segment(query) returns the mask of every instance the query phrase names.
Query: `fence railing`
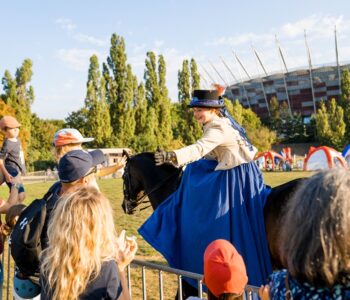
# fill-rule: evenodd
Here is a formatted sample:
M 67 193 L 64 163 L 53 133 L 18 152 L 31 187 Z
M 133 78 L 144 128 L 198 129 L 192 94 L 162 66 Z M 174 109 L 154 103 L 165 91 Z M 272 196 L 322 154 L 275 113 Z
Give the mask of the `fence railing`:
M 129 265 L 127 269 L 128 285 L 131 299 L 132 297 L 131 267 L 141 267 L 142 287 L 142 299 L 145 300 L 147 299 L 146 272 L 146 268 L 158 271 L 159 295 L 159 299 L 162 300 L 164 299 L 164 291 L 163 272 L 172 274 L 177 275 L 178 289 L 179 300 L 186 300 L 182 298 L 182 278 L 185 277 L 193 279 L 197 281 L 198 295 L 201 299 L 203 296 L 203 281 L 202 283 L 203 276 L 200 274 L 189 272 L 182 270 L 168 267 L 168 266 L 161 265 L 145 261 L 137 260 L 136 259 L 132 262 L 131 266 Z M 247 285 L 244 292 L 244 298 L 249 300 L 258 299 L 258 292 L 259 288 L 255 286 Z M 154 296 L 151 298 L 154 299 Z
M 164 288 L 163 273 L 169 273 L 177 276 L 177 281 L 179 300 L 186 300 L 182 298 L 182 280 L 184 277 L 193 279 L 197 281 L 198 295 L 201 299 L 203 296 L 203 281 L 202 283 L 203 275 L 173 268 L 167 266 L 139 260 L 135 259 L 127 269 L 127 278 L 130 297 L 132 298 L 133 287 L 131 275 L 131 268 L 141 268 L 142 292 L 142 299 L 146 300 L 147 298 L 146 272 L 146 268 L 154 271 L 158 271 L 159 297 L 160 300 L 164 300 Z M 7 241 L 4 246 L 4 251 L 1 257 L 1 263 L 3 267 L 3 282 L 1 283 L 0 300 L 7 300 L 12 299 L 12 282 L 14 275 L 13 263 Z M 244 294 L 244 299 L 251 300 L 258 299 L 258 287 L 247 285 Z M 153 294 L 150 299 L 155 299 Z

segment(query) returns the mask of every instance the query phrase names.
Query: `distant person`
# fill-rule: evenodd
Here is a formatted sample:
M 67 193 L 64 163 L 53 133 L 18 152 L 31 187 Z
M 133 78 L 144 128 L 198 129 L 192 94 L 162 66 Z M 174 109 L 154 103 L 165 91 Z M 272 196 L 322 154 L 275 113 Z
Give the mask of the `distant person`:
M 125 278 L 123 272 L 125 268 L 134 258 L 137 248 L 136 242 L 132 239 L 125 241 L 125 233 L 122 237 L 122 244 L 117 242 L 112 210 L 109 200 L 94 188 L 88 187 L 81 187 L 63 196 L 57 204 L 48 228 L 49 246 L 42 253 L 42 260 L 40 273 L 42 290 L 40 299 L 61 300 L 78 299 L 82 300 L 117 299 L 130 299 Z
M 241 256 L 230 242 L 220 239 L 218 239 L 209 244 L 204 253 L 204 276 L 203 281 L 208 289 L 208 300 L 230 300 L 232 299 L 243 300 L 243 293 L 248 280 L 244 262 Z M 196 297 L 189 297 L 188 300 L 201 299 Z
M 57 161 L 68 152 L 74 150 L 81 150 L 82 148 L 82 144 L 85 143 L 90 142 L 94 140 L 94 138 L 90 137 L 87 138 L 82 136 L 82 135 L 77 129 L 71 128 L 63 128 L 65 129 L 58 130 L 54 135 L 53 141 L 52 143 L 54 147 L 54 154 Z
M 77 129 L 71 128 L 65 128 L 57 131 L 54 135 L 53 142 L 55 159 L 59 162 L 60 158 L 70 151 L 75 150 L 82 150 L 82 144 L 94 141 L 94 138 L 90 137 L 84 137 Z M 126 161 L 126 157 L 121 157 L 116 164 L 109 166 L 101 168 L 97 173 L 96 171 L 96 177 L 102 176 L 106 176 L 112 174 L 116 172 L 124 167 Z
M 260 288 L 259 292 L 261 299 L 321 299 L 325 300 L 336 299 L 350 299 L 350 205 L 349 201 L 350 189 L 350 172 L 342 168 L 337 168 L 320 172 L 306 180 L 296 192 L 286 210 L 285 222 L 283 224 L 281 246 L 282 257 L 288 270 L 278 271 L 270 275 L 267 286 Z
M 10 205 L 17 203 L 22 203 L 25 197 L 25 191 L 23 186 L 21 176 L 21 172 L 23 175 L 26 171 L 24 162 L 21 155 L 22 148 L 21 143 L 18 137 L 19 133 L 19 129 L 21 125 L 14 117 L 10 116 L 4 116 L 0 121 L 0 128 L 3 132 L 5 136 L 2 147 L 0 151 L 0 169 L 1 173 L 0 180 L 1 185 L 4 181 L 8 186 L 10 190 L 14 183 L 15 185 L 14 178 L 16 178 L 16 183 L 21 185 L 19 191 L 17 199 L 14 199 L 14 203 L 10 203 Z
M 273 167 L 272 162 L 270 159 L 267 159 L 266 164 L 267 165 L 266 170 L 269 171 L 273 171 Z

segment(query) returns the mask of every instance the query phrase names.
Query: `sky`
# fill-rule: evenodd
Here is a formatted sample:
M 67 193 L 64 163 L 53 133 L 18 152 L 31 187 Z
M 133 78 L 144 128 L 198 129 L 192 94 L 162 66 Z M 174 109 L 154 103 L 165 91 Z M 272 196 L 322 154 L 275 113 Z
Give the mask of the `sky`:
M 305 46 L 304 31 L 306 33 L 312 64 L 318 66 L 335 63 L 334 28 L 337 28 L 339 60 L 341 64 L 350 62 L 350 1 L 344 0 L 328 1 L 302 0 L 286 1 L 264 0 L 245 1 L 225 0 L 159 0 L 135 1 L 105 0 L 93 1 L 89 0 L 31 1 L 1 1 L 0 27 L 2 31 L 0 39 L 0 77 L 8 69 L 13 76 L 25 58 L 30 58 L 33 62 L 33 75 L 31 83 L 35 92 L 35 99 L 31 110 L 41 118 L 50 119 L 64 119 L 73 111 L 80 109 L 83 105 L 86 92 L 86 84 L 90 55 L 97 54 L 101 66 L 108 56 L 111 36 L 114 32 L 125 39 L 128 60 L 139 80 L 143 80 L 146 52 L 151 51 L 164 56 L 167 66 L 167 85 L 172 101 L 177 101 L 177 73 L 184 59 L 195 58 L 199 65 L 199 70 L 202 77 L 201 88 L 209 88 L 212 80 L 226 85 L 236 81 L 222 62 L 222 58 L 238 81 L 247 77 L 233 56 L 234 52 L 244 65 L 250 76 L 257 76 L 263 72 L 252 50 L 256 50 L 268 73 L 281 72 L 281 62 L 277 54 L 276 36 L 281 47 L 289 70 L 307 66 L 308 60 Z

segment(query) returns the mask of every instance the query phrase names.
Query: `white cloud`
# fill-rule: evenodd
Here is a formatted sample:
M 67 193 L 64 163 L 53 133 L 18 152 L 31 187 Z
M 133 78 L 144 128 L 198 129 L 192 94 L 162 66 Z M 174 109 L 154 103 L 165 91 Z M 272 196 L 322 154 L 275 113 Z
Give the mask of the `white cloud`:
M 220 38 L 213 41 L 206 42 L 205 44 L 208 46 L 222 46 L 224 45 L 234 47 L 244 44 L 249 44 L 257 42 L 267 42 L 274 39 L 274 35 L 272 34 L 262 34 L 248 33 L 244 33 L 246 34 L 241 34 L 229 37 L 225 36 Z
M 102 47 L 103 46 L 107 46 L 108 44 L 108 39 L 100 39 L 86 34 L 78 33 L 80 34 L 76 34 L 72 37 L 76 40 L 80 42 L 87 43 Z
M 304 30 L 306 30 L 308 44 L 311 52 L 312 63 L 314 67 L 324 65 L 330 63 L 335 63 L 334 29 L 336 24 L 338 39 L 339 59 L 342 63 L 342 58 L 349 56 L 349 46 L 348 37 L 350 33 L 350 19 L 340 15 L 314 14 L 296 21 L 283 24 L 277 28 L 271 28 L 266 31 L 261 33 L 248 32 L 230 36 L 223 36 L 211 41 L 207 42 L 208 50 L 213 52 L 211 59 L 221 74 L 229 73 L 219 59 L 219 55 L 224 55 L 234 48 L 250 75 L 254 77 L 263 73 L 262 69 L 251 48 L 252 44 L 258 49 L 260 57 L 268 73 L 281 72 L 281 63 L 277 51 L 275 41 L 275 34 L 277 34 L 281 43 L 285 59 L 289 70 L 302 67 L 308 67 L 307 52 L 305 45 L 304 34 Z M 239 72 L 244 73 L 241 67 L 238 67 L 231 53 L 226 56 L 236 77 L 239 78 Z M 218 76 L 208 62 L 208 57 L 203 64 L 210 74 L 215 80 L 219 80 Z M 203 76 L 209 81 L 208 75 L 202 70 L 201 71 Z M 215 48 L 220 47 L 220 52 Z
M 156 40 L 154 43 L 155 47 L 158 48 L 159 48 L 163 46 L 164 42 L 163 40 Z
M 55 23 L 59 24 L 61 27 L 63 29 L 69 32 L 73 31 L 76 27 L 76 24 L 71 20 L 67 18 L 60 18 L 55 20 Z
M 145 53 L 146 44 L 144 43 L 142 44 L 138 44 L 134 45 L 132 49 L 132 53 L 141 53 L 139 52 Z
M 72 69 L 79 71 L 87 71 L 89 64 L 89 60 L 92 55 L 95 54 L 98 56 L 102 56 L 99 52 L 94 49 L 78 49 L 74 48 L 76 49 L 59 49 L 56 54 L 56 57 L 66 64 L 66 65 Z

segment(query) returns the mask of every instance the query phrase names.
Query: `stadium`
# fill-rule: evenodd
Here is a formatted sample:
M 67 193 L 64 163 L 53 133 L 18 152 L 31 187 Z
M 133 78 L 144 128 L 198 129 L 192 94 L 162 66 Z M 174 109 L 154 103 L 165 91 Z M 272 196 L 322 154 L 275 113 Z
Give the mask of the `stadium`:
M 246 108 L 251 108 L 260 118 L 265 119 L 270 116 L 270 110 L 268 105 L 272 97 L 276 97 L 281 105 L 284 101 L 288 106 L 290 113 L 296 113 L 301 114 L 305 123 L 307 123 L 311 115 L 316 112 L 319 102 L 329 100 L 333 98 L 339 100 L 341 93 L 341 74 L 345 69 L 350 70 L 350 64 L 339 64 L 338 55 L 336 33 L 335 35 L 335 62 L 326 65 L 318 66 L 312 66 L 310 53 L 305 36 L 305 42 L 309 63 L 308 67 L 295 68 L 292 70 L 287 67 L 281 48 L 278 45 L 279 58 L 283 67 L 283 71 L 268 74 L 258 54 L 254 48 L 253 51 L 263 71 L 263 75 L 253 77 L 249 74 L 237 55 L 235 55 L 237 63 L 245 74 L 245 79 L 238 80 L 223 59 L 222 61 L 227 69 L 235 80 L 235 82 L 227 85 L 225 96 L 232 100 L 237 100 Z

